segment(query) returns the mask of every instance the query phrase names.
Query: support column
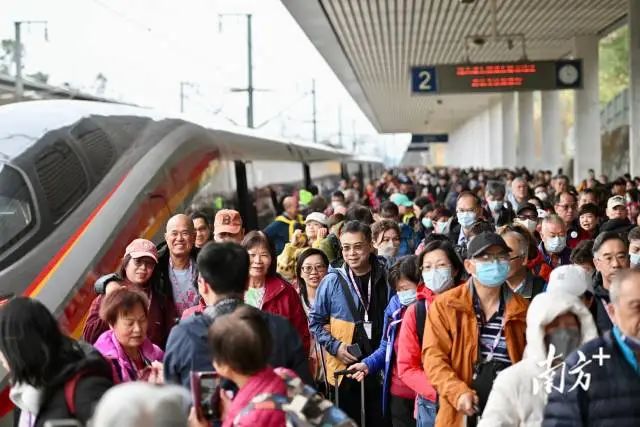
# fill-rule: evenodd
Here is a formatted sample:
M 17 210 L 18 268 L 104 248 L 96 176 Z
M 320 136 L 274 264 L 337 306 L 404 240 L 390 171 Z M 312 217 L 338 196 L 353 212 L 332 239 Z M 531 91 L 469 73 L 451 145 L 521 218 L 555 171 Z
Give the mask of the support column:
M 518 120 L 519 132 L 518 157 L 518 162 L 517 166 L 531 168 L 535 166 L 535 155 L 534 114 L 534 101 L 533 92 L 518 92 Z
M 542 118 L 542 157 L 540 163 L 544 169 L 552 170 L 555 174 L 556 170 L 563 164 L 562 135 L 560 100 L 559 91 L 543 91 L 541 94 Z
M 513 168 L 516 164 L 516 104 L 515 93 L 504 93 L 502 96 L 501 110 L 502 122 L 502 146 L 503 150 L 502 155 L 502 163 L 500 166 L 508 168 Z
M 503 128 L 502 119 L 502 111 L 503 107 L 501 102 L 491 105 L 489 111 L 489 148 L 488 167 L 493 169 L 503 167 L 504 163 L 504 150 L 503 143 L 504 145 L 502 126 Z
M 629 26 L 630 66 L 629 97 L 629 122 L 630 126 L 629 141 L 630 174 L 633 176 L 640 176 L 640 3 L 636 0 L 628 0 L 628 7 Z
M 575 91 L 574 113 L 575 117 L 575 140 L 574 183 L 578 183 L 587 176 L 589 169 L 593 169 L 598 176 L 601 172 L 602 166 L 601 131 L 600 118 L 599 93 L 598 68 L 599 57 L 598 52 L 599 39 L 596 34 L 586 36 L 576 36 L 574 40 L 574 51 L 576 58 L 583 58 L 583 89 Z

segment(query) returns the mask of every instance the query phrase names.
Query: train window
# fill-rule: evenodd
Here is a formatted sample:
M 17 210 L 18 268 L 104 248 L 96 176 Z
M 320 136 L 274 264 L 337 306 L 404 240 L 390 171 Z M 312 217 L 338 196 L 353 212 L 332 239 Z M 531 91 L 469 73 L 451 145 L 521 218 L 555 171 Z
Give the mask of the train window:
M 88 182 L 79 157 L 65 141 L 57 141 L 42 150 L 35 161 L 35 168 L 47 202 L 54 223 L 58 222 L 82 200 L 88 189 Z
M 29 190 L 26 183 L 18 171 L 7 165 L 0 164 L 0 253 L 4 252 L 8 247 L 14 244 L 33 228 L 35 223 L 34 218 L 34 210 L 32 201 Z
M 79 142 L 79 146 L 86 156 L 91 170 L 95 176 L 97 181 L 100 181 L 111 167 L 116 157 L 116 152 L 107 134 L 101 129 L 95 125 L 87 121 L 81 122 L 70 131 L 71 135 Z

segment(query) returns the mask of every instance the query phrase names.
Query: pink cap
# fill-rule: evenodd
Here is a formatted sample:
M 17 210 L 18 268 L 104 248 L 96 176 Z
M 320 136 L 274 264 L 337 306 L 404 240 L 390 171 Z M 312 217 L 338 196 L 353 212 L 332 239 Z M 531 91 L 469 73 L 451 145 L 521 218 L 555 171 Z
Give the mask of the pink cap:
M 130 255 L 134 259 L 145 257 L 149 257 L 153 259 L 157 264 L 158 260 L 158 255 L 157 250 L 155 246 L 150 240 L 144 239 L 139 238 L 132 241 L 127 247 L 125 251 L 125 256 Z

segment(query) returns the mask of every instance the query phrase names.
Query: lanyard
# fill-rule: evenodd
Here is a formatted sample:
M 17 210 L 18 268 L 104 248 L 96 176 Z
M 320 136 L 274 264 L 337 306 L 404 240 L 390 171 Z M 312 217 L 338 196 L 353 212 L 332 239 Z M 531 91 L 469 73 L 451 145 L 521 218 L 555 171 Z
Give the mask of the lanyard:
M 490 362 L 493 359 L 495 352 L 496 349 L 499 344 L 505 322 L 504 318 L 504 316 L 499 330 L 497 333 L 491 346 L 486 346 L 489 350 L 490 352 L 486 359 L 486 362 Z M 480 329 L 479 332 L 480 334 Z
M 373 271 L 371 271 L 369 275 L 369 279 L 367 287 L 368 291 L 368 300 L 366 304 L 357 285 L 352 271 L 349 268 L 349 275 L 351 283 L 354 288 L 360 302 L 365 309 L 364 320 L 365 324 L 369 322 L 369 318 L 368 313 L 370 305 L 371 297 L 371 291 L 372 279 Z

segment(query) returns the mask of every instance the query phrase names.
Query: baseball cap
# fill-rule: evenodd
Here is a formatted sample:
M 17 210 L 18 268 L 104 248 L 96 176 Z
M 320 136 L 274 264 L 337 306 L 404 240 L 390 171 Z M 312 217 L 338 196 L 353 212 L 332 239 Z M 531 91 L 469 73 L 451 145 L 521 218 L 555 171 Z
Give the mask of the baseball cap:
M 468 245 L 467 253 L 469 258 L 476 257 L 483 254 L 489 247 L 497 246 L 505 250 L 507 253 L 512 251 L 501 236 L 493 232 L 483 232 L 472 238 Z
M 402 206 L 409 207 L 413 206 L 413 202 L 404 194 L 400 193 L 395 193 L 390 196 L 390 201 L 397 205 L 398 206 Z
M 239 212 L 235 210 L 223 209 L 216 213 L 214 221 L 214 231 L 217 233 L 227 233 L 236 234 L 240 232 L 242 228 L 243 224 L 242 219 Z
M 318 212 L 313 212 L 308 215 L 307 216 L 305 220 L 305 224 L 309 223 L 310 221 L 314 221 L 326 226 L 328 225 L 328 220 L 325 214 Z
M 532 211 L 536 213 L 537 216 L 538 214 L 538 210 L 536 206 L 534 204 L 530 203 L 524 203 L 524 204 L 520 206 L 516 213 L 517 215 L 521 215 L 524 211 Z
M 626 202 L 624 197 L 617 195 L 608 199 L 607 206 L 608 209 L 612 209 L 618 206 L 626 206 Z
M 144 239 L 139 238 L 132 241 L 126 248 L 125 252 L 125 256 L 129 255 L 134 259 L 145 257 L 149 257 L 153 259 L 157 264 L 158 260 L 158 254 L 157 250 L 155 246 L 150 240 Z
M 561 291 L 580 297 L 587 291 L 594 293 L 593 283 L 591 278 L 585 269 L 577 265 L 564 265 L 556 268 L 551 272 L 548 284 L 547 285 L 547 292 Z

